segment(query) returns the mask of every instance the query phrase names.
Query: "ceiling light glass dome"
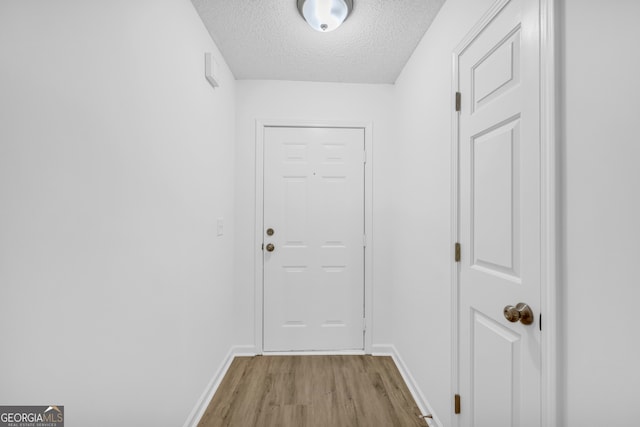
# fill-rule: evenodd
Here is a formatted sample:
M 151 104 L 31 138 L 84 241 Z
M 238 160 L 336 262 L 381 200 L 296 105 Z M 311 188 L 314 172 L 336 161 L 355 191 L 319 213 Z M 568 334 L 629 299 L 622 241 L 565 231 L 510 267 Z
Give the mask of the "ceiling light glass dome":
M 353 7 L 353 0 L 298 0 L 297 5 L 301 14 L 311 27 L 320 32 L 329 32 L 334 30 L 340 26 L 348 16 Z

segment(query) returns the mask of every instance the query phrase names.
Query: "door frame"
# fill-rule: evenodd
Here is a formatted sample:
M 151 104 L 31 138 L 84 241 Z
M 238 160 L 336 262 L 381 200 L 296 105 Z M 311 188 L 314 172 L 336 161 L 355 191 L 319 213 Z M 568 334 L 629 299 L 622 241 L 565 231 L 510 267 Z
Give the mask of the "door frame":
M 559 344 L 560 324 L 559 237 L 560 203 L 558 130 L 559 126 L 556 83 L 558 74 L 557 19 L 557 0 L 540 0 L 540 109 L 541 167 L 541 309 L 543 333 L 541 339 L 541 421 L 544 426 L 557 427 L 559 422 L 559 383 L 557 375 L 560 362 Z M 455 110 L 455 93 L 459 91 L 458 64 L 459 57 L 484 28 L 506 5 L 511 0 L 497 0 L 454 50 L 452 56 L 452 79 L 451 98 L 452 102 L 451 203 L 452 220 L 451 238 L 451 253 L 453 254 L 459 238 L 460 214 L 459 207 L 459 114 Z M 451 394 L 458 394 L 460 389 L 458 332 L 459 282 L 458 264 L 452 255 L 451 260 L 452 365 Z M 459 426 L 459 418 L 454 414 L 453 395 L 451 401 L 452 426 Z
M 265 119 L 260 119 L 256 121 L 255 154 L 255 218 L 254 241 L 254 334 L 256 354 L 264 354 L 264 335 L 263 322 L 264 304 L 263 252 L 262 248 L 264 224 L 264 132 L 267 127 L 331 128 L 364 129 L 366 160 L 364 166 L 364 187 L 365 195 L 364 218 L 366 241 L 364 261 L 364 293 L 363 297 L 364 327 L 363 351 L 343 351 L 329 352 L 333 354 L 371 354 L 373 330 L 372 318 L 373 314 L 372 296 L 373 282 L 373 139 L 372 131 L 373 127 L 372 122 L 352 121 Z M 310 352 L 314 354 L 327 354 L 327 352 Z M 294 354 L 304 354 L 299 351 Z

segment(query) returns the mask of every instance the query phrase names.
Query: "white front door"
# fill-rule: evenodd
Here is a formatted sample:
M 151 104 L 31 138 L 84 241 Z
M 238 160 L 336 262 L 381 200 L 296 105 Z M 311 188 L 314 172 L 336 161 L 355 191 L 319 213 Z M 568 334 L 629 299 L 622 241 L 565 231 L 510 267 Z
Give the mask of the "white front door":
M 461 261 L 459 265 L 459 353 L 460 427 L 541 427 L 541 334 L 539 320 L 541 293 L 541 167 L 539 62 L 539 0 L 501 0 L 493 10 L 493 15 L 486 17 L 458 52 L 458 82 L 462 100 L 459 121 L 459 237 L 461 245 Z M 531 322 L 507 320 L 504 308 L 525 302 L 532 311 Z M 508 314 L 517 315 L 512 308 Z
M 362 350 L 364 346 L 363 335 L 364 289 L 364 128 L 265 127 L 264 133 L 264 189 L 263 266 L 264 306 L 263 310 L 264 351 Z

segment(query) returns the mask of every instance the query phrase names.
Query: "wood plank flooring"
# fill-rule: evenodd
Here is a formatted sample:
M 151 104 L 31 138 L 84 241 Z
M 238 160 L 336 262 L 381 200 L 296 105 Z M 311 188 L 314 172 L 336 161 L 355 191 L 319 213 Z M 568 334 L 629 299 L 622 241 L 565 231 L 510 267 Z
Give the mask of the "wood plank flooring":
M 397 427 L 427 426 L 426 422 L 419 417 L 420 413 L 391 357 L 357 356 L 263 356 L 235 358 L 197 427 L 218 427 L 222 426 L 241 427 Z

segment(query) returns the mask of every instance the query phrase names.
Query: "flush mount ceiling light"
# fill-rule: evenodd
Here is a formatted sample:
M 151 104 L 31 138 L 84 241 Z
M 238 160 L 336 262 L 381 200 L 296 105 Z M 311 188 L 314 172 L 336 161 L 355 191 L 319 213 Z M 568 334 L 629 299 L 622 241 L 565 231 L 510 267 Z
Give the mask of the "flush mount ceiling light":
M 300 13 L 310 26 L 314 29 L 320 32 L 326 32 L 333 31 L 341 25 L 347 17 L 353 8 L 353 0 L 297 0 L 297 6 Z

